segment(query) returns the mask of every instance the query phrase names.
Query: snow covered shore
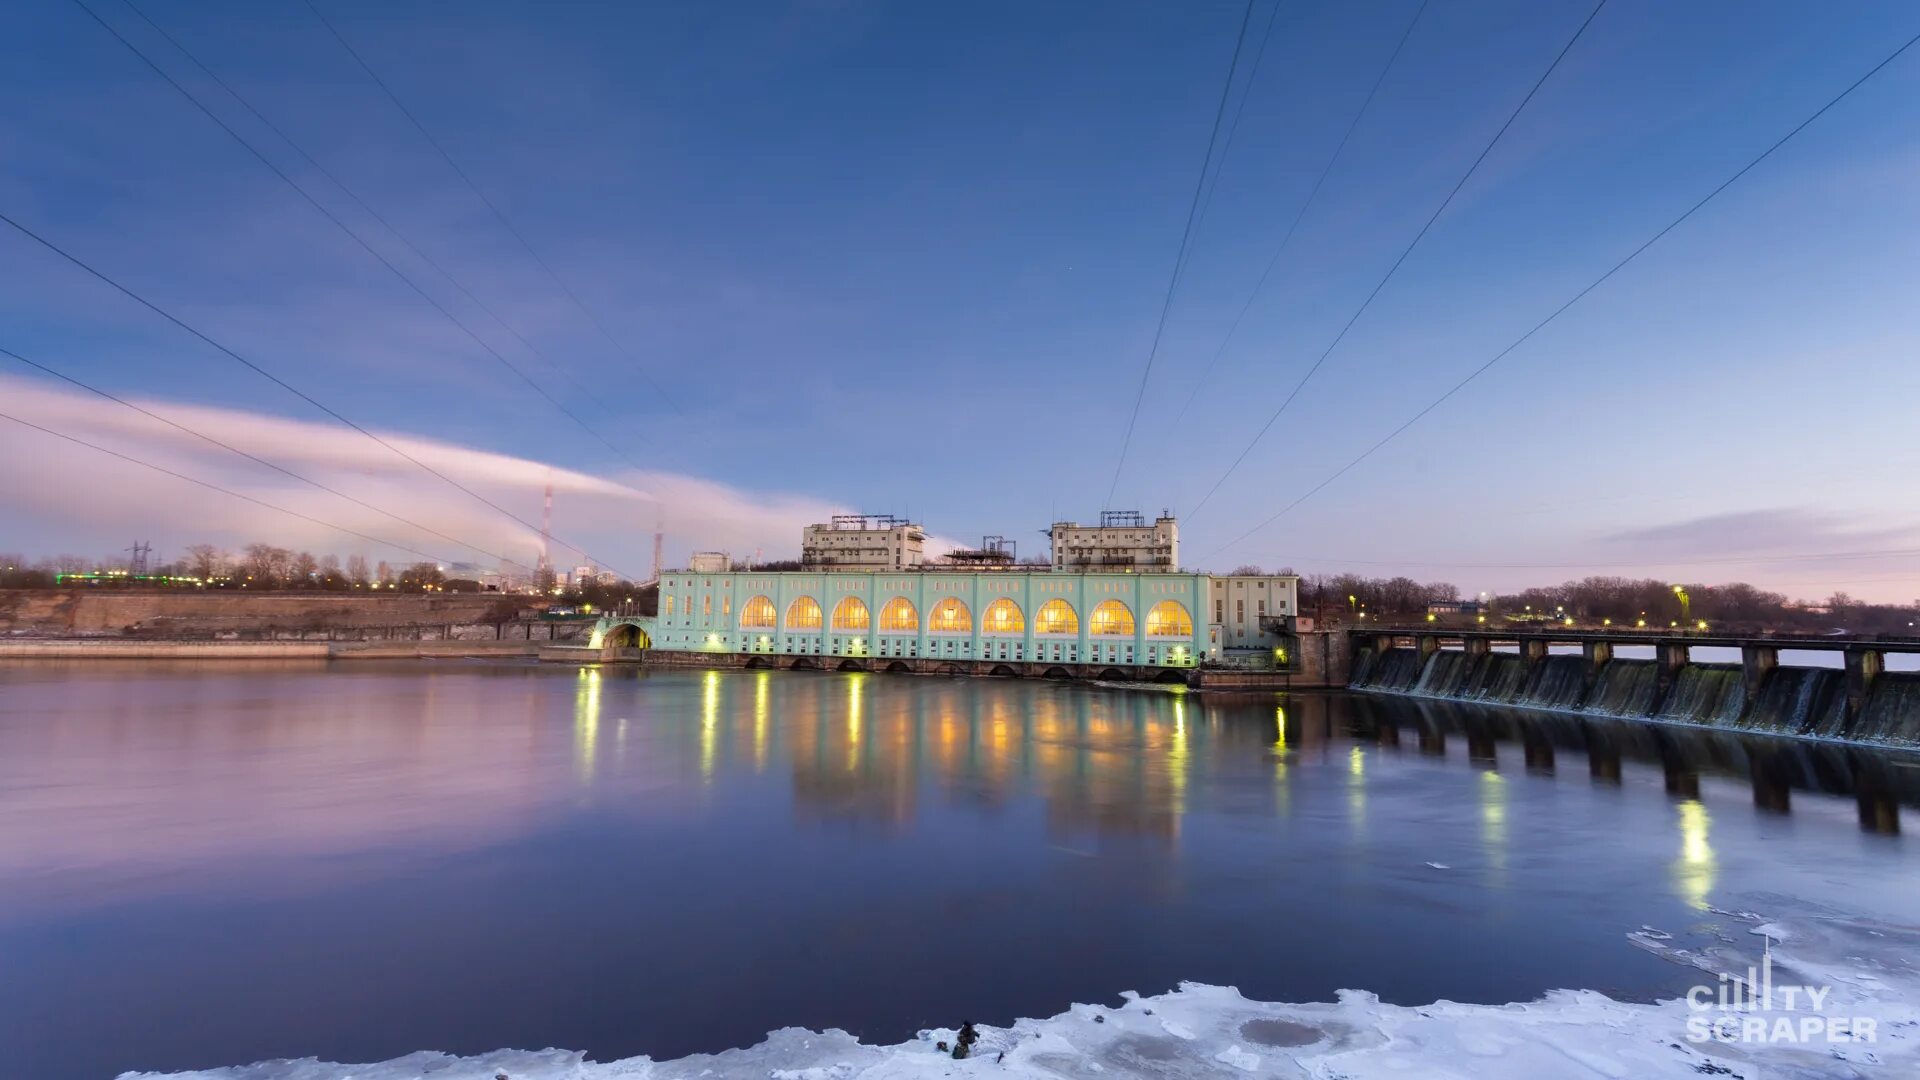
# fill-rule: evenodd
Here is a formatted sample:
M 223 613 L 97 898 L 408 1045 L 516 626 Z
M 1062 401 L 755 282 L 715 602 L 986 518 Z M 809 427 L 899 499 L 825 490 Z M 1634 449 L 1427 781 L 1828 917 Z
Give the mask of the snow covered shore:
M 124 1074 L 122 1080 L 352 1080 L 612 1080 L 616 1078 L 769 1077 L 779 1080 L 838 1080 L 933 1076 L 1088 1077 L 1112 1076 L 1381 1078 L 1414 1076 L 1492 1080 L 1545 1077 L 1920 1077 L 1920 928 L 1816 917 L 1763 922 L 1756 916 L 1727 914 L 1747 931 L 1691 951 L 1654 929 L 1629 935 L 1634 945 L 1702 971 L 1702 984 L 1691 996 L 1647 1004 L 1624 1003 L 1592 991 L 1554 991 L 1535 1002 L 1494 1006 L 1442 1002 L 1414 1008 L 1385 1004 L 1370 994 L 1345 990 L 1334 1003 L 1279 1004 L 1250 1001 L 1231 988 L 1192 984 L 1153 997 L 1128 994 L 1118 1007 L 1078 1005 L 1055 1017 L 981 1028 L 971 1057 L 958 1061 L 935 1047 L 956 1037 L 952 1030 L 928 1031 L 898 1046 L 868 1046 L 842 1031 L 782 1029 L 754 1047 L 660 1062 L 641 1057 L 597 1064 L 572 1051 L 498 1051 L 464 1058 L 426 1051 L 375 1065 L 346 1065 L 303 1059 L 175 1074 Z M 1760 992 L 1770 973 L 1772 1009 L 1722 1009 L 1722 1001 Z M 1730 1037 L 1699 1039 L 1709 1029 Z

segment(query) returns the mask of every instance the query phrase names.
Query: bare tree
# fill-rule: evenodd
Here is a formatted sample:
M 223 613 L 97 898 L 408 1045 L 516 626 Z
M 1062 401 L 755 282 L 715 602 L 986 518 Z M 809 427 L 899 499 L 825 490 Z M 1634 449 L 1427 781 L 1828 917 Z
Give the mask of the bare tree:
M 205 581 L 210 581 L 226 574 L 228 565 L 228 555 L 211 544 L 197 544 L 188 548 L 186 554 L 186 566 L 190 575 Z
M 346 568 L 346 576 L 352 584 L 364 586 L 370 581 L 367 560 L 364 555 L 355 554 L 348 558 Z
M 405 591 L 417 592 L 441 586 L 446 579 L 442 571 L 433 562 L 418 562 L 408 567 L 401 575 L 399 581 L 400 587 Z

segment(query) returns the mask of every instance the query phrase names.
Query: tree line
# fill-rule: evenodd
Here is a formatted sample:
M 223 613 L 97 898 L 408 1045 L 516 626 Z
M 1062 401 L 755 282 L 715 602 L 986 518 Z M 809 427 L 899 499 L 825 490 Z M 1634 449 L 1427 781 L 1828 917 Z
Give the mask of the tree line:
M 1879 633 L 1920 633 L 1920 601 L 1907 605 L 1871 604 L 1837 591 L 1822 601 L 1806 602 L 1745 583 L 1708 584 L 1594 575 L 1579 580 L 1503 593 L 1479 594 L 1467 616 L 1512 621 L 1575 620 L 1576 624 L 1658 628 L 1699 625 L 1728 630 L 1786 629 L 1808 631 L 1839 629 Z M 1356 620 L 1363 612 L 1368 619 L 1399 622 L 1422 620 L 1438 605 L 1449 606 L 1462 600 L 1461 591 L 1451 582 L 1418 582 L 1408 577 L 1368 577 L 1351 574 L 1309 574 L 1301 576 L 1300 603 L 1302 612 L 1326 620 Z M 1262 574 L 1260 567 L 1241 566 L 1234 573 Z
M 1725 630 L 1772 628 L 1816 631 L 1836 628 L 1879 633 L 1920 632 L 1920 601 L 1907 606 L 1866 603 L 1839 591 L 1820 602 L 1806 603 L 1742 582 L 1712 585 L 1592 575 L 1576 581 L 1478 597 L 1477 614 L 1504 620 L 1574 620 L 1581 624 L 1645 625 L 1651 628 L 1704 623 Z M 234 553 L 210 544 L 192 545 L 176 560 L 150 566 L 148 575 L 195 579 L 202 587 L 222 589 L 346 591 L 363 590 L 484 592 L 479 580 L 449 575 L 433 563 L 395 564 L 354 555 L 344 559 L 255 542 Z M 1421 582 L 1405 576 L 1373 577 L 1351 574 L 1302 574 L 1300 596 L 1301 612 L 1330 622 L 1365 617 L 1387 621 L 1423 620 L 1434 606 L 1460 602 L 1461 589 L 1449 582 Z M 0 589 L 56 588 L 62 575 L 124 570 L 124 561 L 65 554 L 34 560 L 15 554 L 0 554 Z M 655 592 L 628 581 L 574 582 L 562 595 L 574 602 L 607 607 L 636 603 L 648 607 Z M 762 570 L 801 569 L 799 562 L 772 561 L 750 567 Z M 542 595 L 556 595 L 551 576 L 535 584 Z M 1260 566 L 1237 566 L 1235 574 L 1264 574 Z
M 205 587 L 222 589 L 344 591 L 384 588 L 412 592 L 437 591 L 482 591 L 478 581 L 451 579 L 433 562 L 396 565 L 383 560 L 372 562 L 358 554 L 343 559 L 333 554 L 318 555 L 257 542 L 233 553 L 207 543 L 189 546 L 179 559 L 149 565 L 147 578 L 190 579 Z M 67 554 L 30 561 L 21 555 L 0 555 L 0 588 L 53 588 L 63 576 L 125 572 L 124 560 L 98 560 Z

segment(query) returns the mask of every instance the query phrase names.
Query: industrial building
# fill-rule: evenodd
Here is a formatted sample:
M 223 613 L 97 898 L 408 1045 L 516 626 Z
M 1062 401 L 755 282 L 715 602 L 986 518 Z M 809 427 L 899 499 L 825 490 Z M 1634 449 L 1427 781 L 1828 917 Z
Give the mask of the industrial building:
M 925 531 L 921 526 L 890 515 L 835 515 L 828 524 L 807 525 L 803 532 L 801 562 L 806 568 L 860 570 L 902 570 L 924 563 Z
M 1134 572 L 1174 573 L 1179 570 L 1177 521 L 1166 510 L 1149 526 L 1143 514 L 1136 511 L 1103 511 L 1098 526 L 1079 525 L 1073 522 L 1055 522 L 1048 531 L 1052 566 L 1055 570 L 1098 571 L 1124 570 Z
M 1088 668 L 1147 674 L 1233 659 L 1283 666 L 1298 605 L 1298 577 L 1290 575 L 1218 576 L 1183 572 L 1156 560 L 1176 558 L 1177 524 L 1166 514 L 1149 526 L 1139 514 L 1105 515 L 1099 528 L 1055 524 L 1053 566 L 1017 564 L 1012 543 L 996 535 L 934 563 L 923 558 L 924 531 L 916 524 L 885 516 L 852 515 L 805 528 L 805 569 L 794 571 L 733 570 L 722 559 L 662 574 L 656 616 L 620 620 L 632 642 L 662 653 L 702 653 L 787 666 L 904 666 L 918 671 L 948 661 L 958 670 Z M 1090 560 L 1109 560 L 1097 569 L 1078 569 L 1073 562 L 1086 549 Z
M 1041 569 L 987 573 L 944 569 L 916 571 L 743 571 L 709 574 L 665 573 L 649 643 L 655 650 L 795 657 L 967 661 L 1062 665 L 1183 668 L 1241 653 L 1266 655 L 1290 641 L 1288 618 L 1297 614 L 1297 576 L 1222 577 L 1200 574 L 1067 573 Z

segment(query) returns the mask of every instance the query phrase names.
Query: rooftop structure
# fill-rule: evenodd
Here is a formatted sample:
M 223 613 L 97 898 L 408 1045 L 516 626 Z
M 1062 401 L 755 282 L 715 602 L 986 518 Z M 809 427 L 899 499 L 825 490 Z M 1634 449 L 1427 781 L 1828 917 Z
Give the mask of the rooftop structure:
M 723 572 L 731 568 L 731 556 L 726 552 L 705 551 L 693 553 L 690 557 L 688 567 L 691 572 L 699 573 L 710 572 Z
M 1017 566 L 1016 543 L 1000 535 L 983 536 L 981 547 L 973 549 L 956 549 L 943 557 L 942 562 L 949 568 L 976 570 L 1006 570 Z
M 803 531 L 801 562 L 806 568 L 829 569 L 900 570 L 917 566 L 925 561 L 924 547 L 926 536 L 922 526 L 891 515 L 871 514 L 835 515 L 828 524 L 807 525 Z
M 1073 522 L 1056 522 L 1049 530 L 1051 565 L 1055 570 L 1175 573 L 1179 567 L 1177 522 L 1169 511 L 1165 511 L 1151 523 L 1139 511 L 1102 511 L 1099 525 L 1083 525 Z

